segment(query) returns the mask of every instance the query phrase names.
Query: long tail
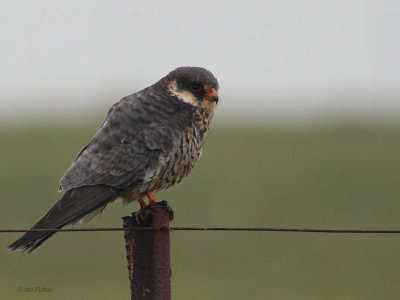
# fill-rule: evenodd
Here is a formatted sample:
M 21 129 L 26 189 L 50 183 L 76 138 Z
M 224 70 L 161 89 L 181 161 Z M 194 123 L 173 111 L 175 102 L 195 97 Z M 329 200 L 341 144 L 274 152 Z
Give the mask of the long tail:
M 66 225 L 74 223 L 82 219 L 90 219 L 95 212 L 100 213 L 108 203 L 118 197 L 119 190 L 105 185 L 97 185 L 93 186 L 86 186 L 73 189 L 66 192 L 63 196 L 32 228 L 33 229 L 47 228 L 56 229 L 61 228 Z M 7 247 L 11 250 L 21 250 L 31 252 L 39 246 L 46 240 L 52 236 L 55 232 L 42 231 L 44 232 L 28 232 Z

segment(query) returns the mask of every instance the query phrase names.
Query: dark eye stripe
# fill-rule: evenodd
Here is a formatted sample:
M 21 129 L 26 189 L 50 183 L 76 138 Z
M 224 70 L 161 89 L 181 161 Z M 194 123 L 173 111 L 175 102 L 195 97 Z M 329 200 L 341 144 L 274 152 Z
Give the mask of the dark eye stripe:
M 192 83 L 190 87 L 190 89 L 194 92 L 199 92 L 201 89 L 202 88 L 200 84 L 196 83 Z

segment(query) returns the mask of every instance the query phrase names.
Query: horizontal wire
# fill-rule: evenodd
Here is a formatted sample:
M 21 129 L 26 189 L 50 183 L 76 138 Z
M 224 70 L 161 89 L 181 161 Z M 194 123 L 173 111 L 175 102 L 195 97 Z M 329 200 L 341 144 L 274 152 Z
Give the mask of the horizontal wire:
M 50 228 L 46 229 L 0 229 L 0 233 L 32 232 L 44 232 L 48 231 L 53 232 L 104 232 L 118 231 L 139 230 L 159 230 L 182 231 L 229 231 L 260 232 L 291 232 L 314 233 L 337 233 L 360 234 L 399 234 L 400 230 L 371 230 L 339 229 L 292 228 L 274 228 L 252 227 L 171 227 L 165 226 L 160 228 L 148 227 L 131 227 L 123 228 L 119 227 L 99 228 L 81 228 L 59 229 Z

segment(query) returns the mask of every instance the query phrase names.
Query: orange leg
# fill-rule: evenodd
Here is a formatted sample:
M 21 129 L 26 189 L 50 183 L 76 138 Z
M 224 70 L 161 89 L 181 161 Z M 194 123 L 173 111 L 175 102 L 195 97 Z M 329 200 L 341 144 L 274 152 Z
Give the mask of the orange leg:
M 140 205 L 141 209 L 143 209 L 147 206 L 144 200 L 142 198 L 138 200 Z
M 152 196 L 151 192 L 147 192 L 146 194 L 150 202 L 149 205 L 155 205 L 153 204 L 157 203 L 157 201 L 153 195 Z

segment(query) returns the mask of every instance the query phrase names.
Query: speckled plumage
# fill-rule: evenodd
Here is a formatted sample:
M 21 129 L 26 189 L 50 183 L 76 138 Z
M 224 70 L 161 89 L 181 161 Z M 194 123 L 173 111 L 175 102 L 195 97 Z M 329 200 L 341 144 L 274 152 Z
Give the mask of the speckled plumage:
M 126 97 L 112 106 L 102 126 L 90 142 L 82 150 L 60 181 L 59 191 L 66 191 L 63 197 L 53 207 L 33 228 L 58 228 L 80 220 L 87 221 L 103 210 L 108 203 L 120 197 L 126 202 L 142 199 L 149 192 L 155 192 L 172 186 L 180 182 L 190 173 L 201 154 L 201 148 L 218 100 L 216 93 L 218 82 L 210 72 L 202 68 L 192 67 L 183 67 L 175 70 L 150 87 Z M 13 250 L 20 249 L 32 251 L 54 233 L 35 233 L 26 234 L 8 247 Z M 92 203 L 88 205 L 88 198 Z
M 182 178 L 187 175 L 199 156 L 206 132 L 212 115 L 202 108 L 197 109 L 171 96 L 166 97 L 156 93 L 147 93 L 139 92 L 123 99 L 115 105 L 102 126 L 90 143 L 83 149 L 60 181 L 60 191 L 71 189 L 86 185 L 106 184 L 119 188 L 139 188 L 142 192 L 158 190 L 157 186 L 165 184 L 165 180 L 180 182 Z

